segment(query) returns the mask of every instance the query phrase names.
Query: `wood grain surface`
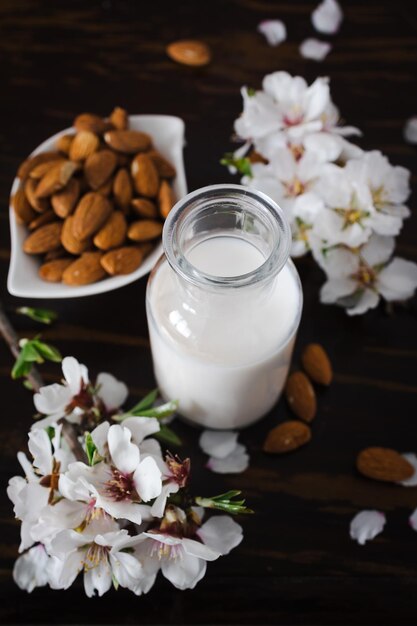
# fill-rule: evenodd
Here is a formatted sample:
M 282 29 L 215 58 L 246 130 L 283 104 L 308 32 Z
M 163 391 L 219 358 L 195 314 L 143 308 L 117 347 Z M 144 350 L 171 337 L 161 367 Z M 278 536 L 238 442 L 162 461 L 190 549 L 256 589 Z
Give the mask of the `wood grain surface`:
M 218 163 L 223 153 L 231 148 L 232 123 L 241 108 L 240 85 L 259 86 L 264 74 L 281 68 L 312 80 L 318 75 L 330 75 L 333 96 L 347 122 L 363 129 L 362 147 L 382 149 L 394 162 L 416 171 L 416 149 L 402 140 L 404 120 L 417 112 L 417 14 L 415 1 L 349 0 L 342 2 L 346 17 L 329 56 L 322 65 L 300 58 L 298 44 L 313 32 L 309 16 L 315 2 L 258 0 L 159 2 L 100 0 L 0 0 L 1 95 L 0 100 L 0 294 L 22 336 L 32 336 L 40 328 L 12 313 L 21 303 L 46 305 L 59 311 L 60 321 L 42 334 L 64 353 L 76 355 L 94 373 L 106 369 L 127 382 L 136 398 L 154 386 L 144 305 L 146 279 L 114 292 L 89 298 L 31 303 L 13 298 L 5 290 L 9 256 L 8 193 L 18 163 L 42 140 L 66 126 L 81 110 L 106 114 L 117 104 L 134 113 L 163 113 L 181 116 L 186 121 L 186 169 L 190 190 L 208 184 L 233 180 Z M 209 565 L 207 574 L 194 591 L 178 592 L 161 577 L 149 595 L 139 598 L 121 589 L 100 599 L 86 599 L 80 581 L 66 593 L 40 589 L 29 595 L 15 587 L 11 575 L 19 541 L 19 529 L 4 491 L 9 477 L 19 471 L 15 451 L 24 447 L 33 409 L 30 394 L 9 377 L 11 360 L 4 344 L 0 344 L 0 478 L 0 623 L 53 624 L 301 624 L 306 625 L 415 624 L 417 619 L 417 535 L 407 524 L 408 515 L 417 505 L 417 489 L 379 484 L 360 477 L 353 468 L 357 452 L 370 444 L 417 452 L 416 299 L 388 314 L 382 306 L 360 318 L 349 319 L 339 308 L 320 306 L 317 293 L 324 276 L 309 258 L 298 263 L 305 294 L 305 306 L 296 349 L 295 362 L 302 345 L 312 340 L 321 342 L 329 351 L 336 371 L 334 385 L 319 394 L 319 411 L 311 444 L 296 453 L 280 458 L 263 455 L 260 448 L 267 431 L 290 414 L 282 401 L 263 422 L 244 431 L 241 438 L 252 454 L 250 470 L 236 477 L 215 475 L 204 469 L 204 459 L 197 447 L 198 432 L 178 422 L 178 430 L 193 461 L 193 492 L 210 495 L 233 487 L 243 490 L 256 515 L 243 519 L 244 541 L 231 555 Z M 197 37 L 212 45 L 213 62 L 205 68 L 193 69 L 175 64 L 164 53 L 165 46 L 175 39 Z M 361 508 L 376 508 L 388 513 L 386 532 L 363 548 L 352 542 L 348 534 L 350 518 Z M 255 29 L 260 20 L 274 17 L 282 19 L 288 27 L 288 42 L 271 49 Z M 417 262 L 416 195 L 410 200 L 414 211 L 398 241 L 397 253 Z M 56 365 L 43 368 L 48 382 L 59 376 Z

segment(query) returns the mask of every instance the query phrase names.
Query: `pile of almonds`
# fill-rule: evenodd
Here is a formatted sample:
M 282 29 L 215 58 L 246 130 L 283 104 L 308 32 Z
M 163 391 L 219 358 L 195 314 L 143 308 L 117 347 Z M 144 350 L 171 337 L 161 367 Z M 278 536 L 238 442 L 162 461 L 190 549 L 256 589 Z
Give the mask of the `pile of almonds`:
M 289 375 L 285 388 L 285 392 L 288 403 L 293 413 L 303 421 L 292 420 L 284 422 L 272 429 L 268 434 L 263 446 L 264 452 L 281 454 L 292 451 L 308 443 L 312 437 L 309 423 L 316 417 L 317 407 L 316 393 L 311 381 L 318 384 L 327 386 L 331 383 L 333 376 L 332 366 L 328 356 L 323 347 L 319 344 L 312 343 L 307 345 L 302 352 L 301 359 L 304 371 L 295 371 Z
M 127 111 L 116 107 L 107 120 L 89 113 L 80 114 L 74 121 L 75 133 L 63 135 L 58 139 L 55 151 L 41 153 L 24 161 L 18 171 L 20 185 L 11 202 L 18 223 L 27 225 L 30 232 L 23 245 L 24 252 L 31 255 L 42 255 L 43 260 L 38 273 L 44 281 L 63 282 L 68 285 L 83 285 L 95 282 L 109 276 L 128 274 L 136 270 L 158 241 L 162 232 L 163 222 L 175 202 L 170 182 L 176 175 L 175 168 L 152 146 L 152 139 L 148 134 L 130 129 Z

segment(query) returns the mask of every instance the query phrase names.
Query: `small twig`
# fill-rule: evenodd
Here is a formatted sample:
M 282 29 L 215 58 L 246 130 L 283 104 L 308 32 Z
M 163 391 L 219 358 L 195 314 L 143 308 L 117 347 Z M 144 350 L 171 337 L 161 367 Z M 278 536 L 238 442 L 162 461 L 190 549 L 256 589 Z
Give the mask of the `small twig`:
M 0 300 L 0 332 L 14 357 L 17 358 L 20 352 L 19 342 L 19 338 L 10 322 Z M 62 418 L 62 433 L 70 449 L 77 460 L 85 462 L 87 461 L 86 455 L 78 440 L 74 427 L 64 418 Z M 27 377 L 34 391 L 38 391 L 44 385 L 41 374 L 38 371 L 33 365 Z

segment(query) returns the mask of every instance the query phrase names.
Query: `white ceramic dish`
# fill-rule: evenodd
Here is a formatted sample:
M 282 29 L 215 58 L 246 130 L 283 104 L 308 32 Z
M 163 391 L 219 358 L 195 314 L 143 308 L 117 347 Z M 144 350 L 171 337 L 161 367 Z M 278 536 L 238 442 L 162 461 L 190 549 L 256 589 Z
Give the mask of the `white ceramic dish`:
M 29 298 L 71 298 L 97 294 L 116 289 L 135 281 L 150 272 L 162 252 L 162 244 L 158 245 L 137 270 L 127 275 L 110 277 L 89 285 L 71 287 L 60 283 L 49 283 L 42 280 L 37 273 L 41 262 L 39 258 L 28 255 L 23 252 L 22 245 L 28 234 L 26 226 L 17 224 L 12 208 L 10 207 L 11 255 L 7 286 L 10 293 L 15 296 Z M 183 159 L 184 133 L 185 123 L 178 117 L 162 115 L 134 115 L 129 117 L 130 128 L 147 132 L 152 136 L 155 148 L 175 166 L 177 174 L 173 182 L 174 193 L 176 201 L 187 194 L 187 187 Z M 33 151 L 32 155 L 54 149 L 56 141 L 61 135 L 71 132 L 71 128 L 60 132 L 45 141 Z M 20 181 L 15 177 L 11 191 L 11 195 L 15 193 Z

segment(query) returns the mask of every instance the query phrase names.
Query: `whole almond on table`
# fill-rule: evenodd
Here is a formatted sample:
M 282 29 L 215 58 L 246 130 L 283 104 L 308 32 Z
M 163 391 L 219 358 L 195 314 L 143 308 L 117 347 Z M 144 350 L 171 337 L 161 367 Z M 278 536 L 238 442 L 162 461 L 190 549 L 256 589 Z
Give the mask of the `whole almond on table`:
M 313 420 L 316 414 L 317 408 L 317 404 L 315 391 L 306 375 L 300 371 L 296 371 L 289 375 L 285 387 L 285 392 L 288 403 L 292 411 L 299 417 L 305 421 L 309 422 Z
M 62 275 L 66 268 L 74 262 L 74 258 L 67 257 L 65 258 L 61 258 L 49 261 L 41 265 L 39 269 L 39 276 L 44 280 L 50 282 L 60 282 L 62 279 Z
M 77 164 L 68 160 L 56 162 L 40 180 L 36 189 L 35 194 L 37 198 L 43 198 L 51 195 L 55 192 L 65 187 L 76 170 L 77 168 Z
M 126 246 L 125 247 L 117 248 L 108 252 L 102 256 L 101 263 L 106 272 L 111 275 L 121 275 L 128 274 L 136 270 L 141 264 L 145 255 L 142 247 Z
M 161 223 L 153 220 L 141 220 L 132 223 L 128 229 L 128 238 L 134 241 L 139 242 L 148 241 L 156 238 L 160 236 L 162 232 L 163 227 Z
M 377 480 L 391 482 L 398 482 L 409 479 L 414 473 L 414 467 L 396 451 L 388 448 L 370 447 L 361 451 L 357 457 L 356 464 L 358 471 L 365 476 Z
M 73 212 L 78 200 L 80 193 L 80 181 L 76 178 L 72 178 L 63 189 L 55 193 L 51 197 L 51 202 L 54 212 L 60 217 L 64 219 Z
M 74 216 L 70 214 L 65 220 L 63 224 L 61 235 L 61 242 L 66 251 L 71 254 L 78 255 L 84 252 L 91 246 L 91 242 L 90 237 L 82 241 L 79 240 L 74 236 L 73 231 Z
M 102 252 L 85 252 L 76 260 L 71 263 L 64 271 L 62 276 L 62 280 L 65 284 L 77 286 L 80 285 L 90 284 L 102 279 L 106 274 L 106 273 L 100 262 L 102 256 Z
M 39 213 L 43 213 L 49 209 L 50 205 L 48 199 L 44 198 L 37 198 L 35 193 L 38 183 L 36 180 L 29 178 L 24 182 L 24 188 L 26 196 L 30 204 L 35 211 Z
M 87 183 L 93 190 L 97 190 L 99 188 L 109 179 L 117 165 L 117 157 L 112 151 L 105 149 L 94 153 L 87 158 L 84 167 L 84 172 Z
M 158 210 L 154 202 L 148 199 L 144 198 L 135 198 L 131 201 L 131 205 L 135 213 L 141 217 L 150 218 L 158 218 Z
M 15 214 L 16 220 L 19 224 L 27 224 L 31 222 L 37 215 L 27 199 L 25 191 L 23 186 L 20 186 L 16 192 L 11 199 L 11 205 Z
M 160 177 L 170 179 L 176 176 L 176 170 L 167 159 L 161 155 L 157 150 L 151 150 L 146 153 L 152 160 L 157 170 Z
M 74 161 L 85 160 L 98 149 L 100 141 L 97 135 L 90 131 L 79 131 L 71 142 L 69 153 L 69 158 Z
M 70 149 L 72 142 L 76 135 L 72 134 L 64 134 L 59 137 L 57 141 L 56 146 L 59 151 L 60 152 L 67 156 L 69 155 Z
M 133 160 L 131 166 L 131 173 L 136 191 L 141 195 L 146 197 L 153 198 L 157 196 L 159 188 L 159 176 L 156 168 L 151 158 L 146 154 L 138 154 Z
M 106 251 L 122 245 L 126 239 L 127 227 L 126 219 L 121 211 L 114 211 L 101 229 L 96 234 L 93 241 L 96 247 L 102 250 Z
M 97 193 L 93 192 L 89 192 L 81 198 L 75 210 L 72 230 L 74 237 L 80 241 L 84 241 L 96 233 L 107 220 L 112 210 L 112 206 L 108 199 Z
M 332 366 L 329 358 L 323 347 L 319 344 L 315 343 L 311 343 L 306 346 L 303 351 L 301 357 L 303 368 L 312 380 L 317 383 L 324 385 L 328 385 L 331 383 L 333 376 Z
M 118 171 L 113 180 L 113 194 L 116 205 L 124 211 L 127 212 L 130 206 L 130 203 L 132 199 L 133 193 L 132 181 L 128 172 L 126 169 L 123 168 Z
M 61 238 L 62 222 L 52 222 L 54 223 L 47 224 L 39 228 L 30 234 L 26 239 L 23 245 L 23 251 L 29 254 L 42 254 L 59 247 L 61 243 Z
M 263 446 L 263 450 L 268 453 L 276 453 L 281 454 L 295 450 L 309 442 L 311 438 L 311 431 L 308 425 L 298 421 L 287 421 L 272 429 L 268 434 Z
M 158 200 L 159 210 L 162 217 L 166 219 L 169 213 L 174 205 L 174 200 L 173 191 L 169 184 L 165 179 L 161 183 L 158 194 Z
M 114 150 L 128 154 L 134 154 L 148 150 L 150 148 L 152 143 L 151 138 L 148 134 L 138 131 L 132 130 L 112 130 L 105 133 L 104 138 L 105 142 Z
M 114 126 L 115 129 L 120 130 L 124 130 L 128 129 L 128 114 L 126 110 L 120 107 L 115 107 L 111 114 L 109 118 L 110 123 Z
M 88 113 L 83 113 L 76 117 L 73 124 L 77 131 L 89 131 L 99 135 L 103 134 L 108 128 L 109 124 L 102 118 L 94 114 Z
M 17 177 L 21 179 L 25 179 L 36 166 L 43 163 L 61 158 L 63 156 L 56 151 L 47 151 L 30 157 L 24 161 L 20 166 L 17 173 Z
M 52 222 L 56 220 L 56 215 L 51 209 L 41 214 L 38 214 L 28 225 L 29 230 L 35 230 L 40 227 L 48 223 Z
M 211 60 L 211 52 L 209 47 L 203 42 L 196 40 L 181 40 L 172 43 L 166 47 L 166 52 L 170 58 L 179 63 L 191 66 L 203 66 L 208 64 Z

